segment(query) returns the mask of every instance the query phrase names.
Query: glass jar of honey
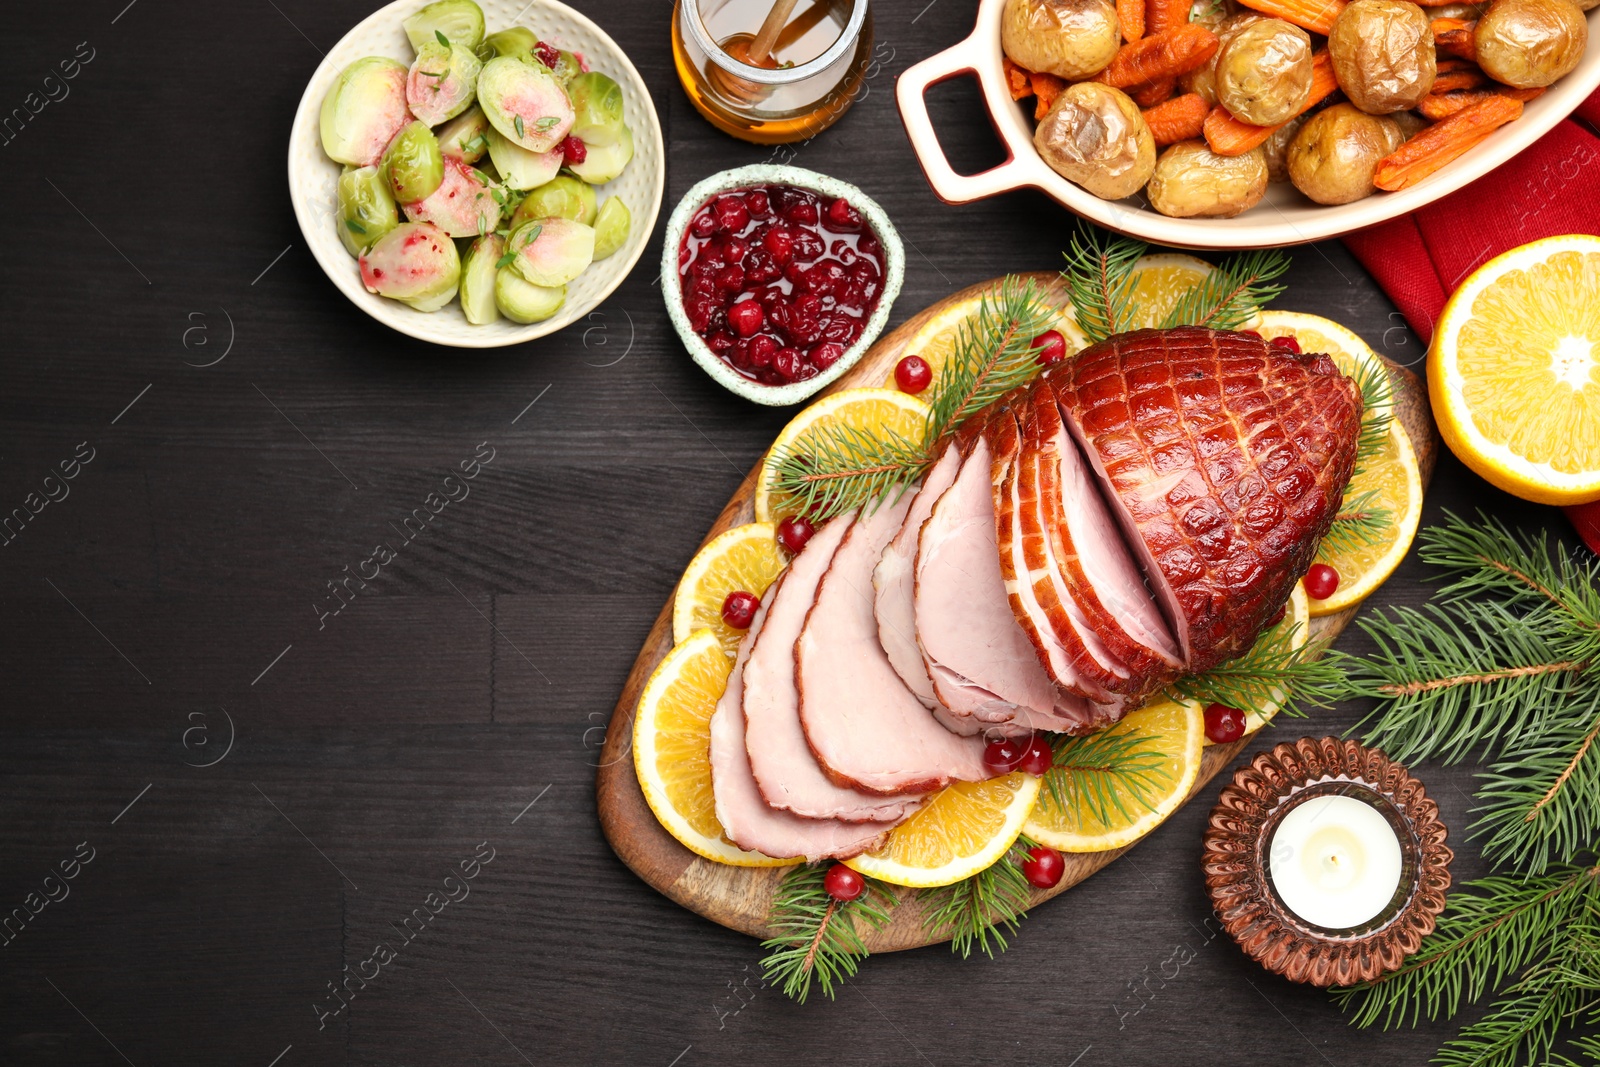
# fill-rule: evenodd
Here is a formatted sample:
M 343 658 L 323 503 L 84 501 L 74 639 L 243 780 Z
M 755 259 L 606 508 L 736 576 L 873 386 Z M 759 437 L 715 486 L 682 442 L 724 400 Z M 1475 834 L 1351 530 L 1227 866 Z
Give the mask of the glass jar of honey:
M 771 7 L 771 0 L 677 0 L 671 28 L 674 60 L 682 85 L 696 109 L 718 128 L 738 138 L 764 145 L 804 140 L 827 128 L 849 108 L 862 84 L 872 48 L 872 23 L 868 0 L 810 0 L 810 5 L 794 14 L 779 35 L 764 66 L 741 61 Z

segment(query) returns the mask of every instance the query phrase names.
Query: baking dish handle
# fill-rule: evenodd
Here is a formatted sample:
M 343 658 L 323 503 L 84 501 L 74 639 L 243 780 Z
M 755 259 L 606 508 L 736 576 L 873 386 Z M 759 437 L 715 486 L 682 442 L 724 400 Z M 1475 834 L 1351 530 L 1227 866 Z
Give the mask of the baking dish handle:
M 939 143 L 926 106 L 925 94 L 933 85 L 967 73 L 978 74 L 981 86 L 980 49 L 995 47 L 981 23 L 978 32 L 957 44 L 910 67 L 899 76 L 896 87 L 898 108 L 909 138 L 923 170 L 936 195 L 947 204 L 966 203 L 1032 184 L 1031 175 L 1036 157 L 1019 157 L 1007 143 L 1007 161 L 993 168 L 973 175 L 960 175 L 953 170 Z M 986 98 L 990 97 L 988 86 L 982 86 Z

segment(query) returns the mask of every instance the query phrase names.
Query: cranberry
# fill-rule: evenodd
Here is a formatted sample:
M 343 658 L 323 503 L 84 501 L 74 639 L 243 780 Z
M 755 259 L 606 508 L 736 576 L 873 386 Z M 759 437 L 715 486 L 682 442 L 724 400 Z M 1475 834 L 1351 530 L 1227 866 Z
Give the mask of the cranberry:
M 729 333 L 719 331 L 711 335 L 707 340 L 708 347 L 720 355 L 732 351 L 737 341 Z
M 836 262 L 823 260 L 807 269 L 804 276 L 804 284 L 811 293 L 824 294 L 834 292 L 848 276 L 844 267 Z
M 859 283 L 874 282 L 879 278 L 879 271 L 871 259 L 862 258 L 850 266 L 851 277 Z
M 1297 354 L 1301 354 L 1301 348 L 1298 341 L 1295 337 L 1286 335 L 1275 337 L 1270 340 L 1270 345 L 1284 349 L 1292 353 Z
M 538 42 L 534 47 L 534 51 L 541 63 L 553 70 L 558 66 L 560 59 L 559 50 L 546 42 Z
M 581 164 L 586 161 L 587 153 L 587 146 L 581 139 L 575 136 L 569 136 L 561 144 L 566 164 Z
M 792 234 L 786 229 L 773 227 L 765 231 L 762 237 L 762 245 L 771 255 L 776 263 L 782 266 L 786 265 L 792 260 L 794 239 Z
M 832 229 L 843 232 L 856 232 L 860 230 L 863 224 L 861 214 L 847 201 L 841 198 L 833 201 L 829 206 L 827 212 L 828 225 Z
M 1053 765 L 1053 750 L 1048 740 L 1038 734 L 1034 734 L 1031 739 L 1017 768 L 1029 774 L 1042 775 L 1049 771 Z
M 783 214 L 792 222 L 808 225 L 814 225 L 819 221 L 820 215 L 817 203 L 809 198 L 792 204 Z
M 1046 366 L 1060 362 L 1066 357 L 1066 343 L 1062 333 L 1050 329 L 1032 340 L 1031 347 L 1038 350 L 1037 359 L 1038 363 Z
M 840 863 L 832 866 L 825 875 L 824 887 L 829 896 L 838 902 L 848 902 L 859 898 L 866 889 L 864 877 L 846 865 Z
M 868 234 L 861 237 L 857 244 L 857 249 L 860 254 L 875 259 L 881 259 L 881 245 L 873 235 Z
M 783 278 L 795 287 L 802 287 L 804 283 L 805 269 L 797 260 L 792 259 L 783 266 Z
M 767 193 L 759 189 L 755 189 L 744 194 L 745 205 L 751 217 L 759 219 L 764 219 L 770 217 L 771 209 Z
M 1335 568 L 1329 565 L 1319 563 L 1311 565 L 1304 578 L 1304 582 L 1308 596 L 1315 600 L 1325 600 L 1332 596 L 1339 586 L 1340 576 Z
M 1021 865 L 1024 876 L 1031 885 L 1043 889 L 1054 888 L 1061 880 L 1065 871 L 1064 860 L 1059 852 L 1046 846 L 1036 846 L 1028 851 L 1027 857 Z
M 815 345 L 808 353 L 808 358 L 811 364 L 819 371 L 827 370 L 844 354 L 845 346 L 839 343 L 830 341 Z
M 744 287 L 746 279 L 742 268 L 736 265 L 725 267 L 716 274 L 716 287 L 730 297 L 741 292 Z
M 1002 738 L 989 742 L 986 746 L 982 757 L 985 767 L 998 775 L 1006 774 L 1015 770 L 1026 754 L 1026 746 L 1017 738 Z
M 779 346 L 776 340 L 769 335 L 759 334 L 750 338 L 747 344 L 746 357 L 753 368 L 758 369 L 770 368 Z
M 698 271 L 691 276 L 690 293 L 691 297 L 712 297 L 716 295 L 717 289 L 715 274 L 709 271 Z
M 742 265 L 746 275 L 747 282 L 753 285 L 763 285 L 781 276 L 781 271 L 769 252 L 759 248 L 748 253 L 744 258 Z
M 787 516 L 777 525 L 776 536 L 781 547 L 793 554 L 799 554 L 815 532 L 815 526 L 811 521 L 803 516 Z
M 702 270 L 713 269 L 726 265 L 726 258 L 724 250 L 719 242 L 709 241 L 700 248 L 693 270 L 697 268 Z
M 832 316 L 825 316 L 820 320 L 822 327 L 822 334 L 825 340 L 846 346 L 854 343 L 861 333 L 861 324 L 847 315 L 837 314 Z
M 689 227 L 690 231 L 695 237 L 708 238 L 716 231 L 716 218 L 708 208 L 702 208 L 694 217 Z
M 728 309 L 726 316 L 729 324 L 740 337 L 749 338 L 760 330 L 765 321 L 765 315 L 759 303 L 753 299 L 746 299 L 734 304 Z M 737 271 L 739 268 L 728 268 L 729 271 Z
M 707 296 L 697 296 L 688 302 L 687 311 L 691 327 L 695 333 L 704 336 L 710 329 L 714 316 L 719 310 L 714 301 Z
M 1217 744 L 1231 743 L 1244 736 L 1246 729 L 1246 714 L 1239 709 L 1212 702 L 1204 711 L 1205 732 L 1208 739 Z
M 919 355 L 909 355 L 901 359 L 897 364 L 895 370 L 895 380 L 901 391 L 911 394 L 920 394 L 932 381 L 932 370 L 928 363 Z
M 801 230 L 793 235 L 792 240 L 795 258 L 808 261 L 816 260 L 826 253 L 826 246 L 821 238 L 814 232 L 810 230 Z
M 720 196 L 713 203 L 713 211 L 716 217 L 718 228 L 727 233 L 736 234 L 743 230 L 750 220 L 749 212 L 743 199 L 737 196 Z
M 801 372 L 804 359 L 803 354 L 795 347 L 782 347 L 777 353 L 774 358 L 773 368 L 782 379 L 787 382 L 794 382 L 802 379 Z
M 785 331 L 793 343 L 809 346 L 818 343 L 822 338 L 822 327 L 820 319 L 817 315 L 809 314 L 795 310 L 788 315 Z M 778 369 L 783 370 L 781 362 Z
M 758 598 L 748 591 L 736 590 L 727 594 L 721 608 L 721 618 L 731 628 L 741 630 L 747 629 L 751 624 L 759 603 Z
M 729 264 L 741 264 L 749 250 L 749 243 L 744 239 L 737 237 L 728 237 L 723 239 L 721 243 L 725 261 Z

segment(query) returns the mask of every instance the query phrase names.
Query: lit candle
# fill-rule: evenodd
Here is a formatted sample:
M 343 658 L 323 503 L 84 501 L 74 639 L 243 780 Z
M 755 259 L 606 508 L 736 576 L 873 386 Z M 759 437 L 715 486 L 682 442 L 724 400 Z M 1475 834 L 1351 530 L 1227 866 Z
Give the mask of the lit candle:
M 1333 931 L 1358 927 L 1382 913 L 1394 898 L 1401 877 L 1402 855 L 1399 839 L 1389 821 L 1371 805 L 1348 795 L 1325 795 L 1308 800 L 1286 813 L 1270 841 L 1270 879 L 1283 905 L 1304 921 Z

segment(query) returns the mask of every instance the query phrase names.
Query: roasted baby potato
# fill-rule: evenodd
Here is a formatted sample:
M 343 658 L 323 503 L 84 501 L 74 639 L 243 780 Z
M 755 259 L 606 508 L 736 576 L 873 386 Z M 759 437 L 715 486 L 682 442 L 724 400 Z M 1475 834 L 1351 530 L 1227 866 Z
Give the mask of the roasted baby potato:
M 1081 82 L 1065 88 L 1035 129 L 1034 143 L 1044 161 L 1057 172 L 1100 198 L 1112 200 L 1128 197 L 1148 182 L 1155 166 L 1155 147 L 1151 132 L 1136 104 L 1124 92 L 1097 82 Z
M 1353 105 L 1370 114 L 1383 114 L 1410 108 L 1430 91 L 1436 74 L 1436 56 L 1429 15 L 1418 5 L 1400 0 L 1355 0 L 1338 15 L 1328 40 L 1337 82 Z
M 1305 30 L 1279 19 L 1258 19 L 1228 35 L 1215 55 L 1215 89 L 1217 101 L 1241 121 L 1268 127 L 1284 122 L 1302 110 L 1312 87 L 1312 50 L 1310 36 Z
M 1573 70 L 1581 59 L 1587 40 L 1587 23 L 1580 9 L 1570 0 L 1495 0 L 1477 23 L 1474 33 L 1474 45 L 1478 61 L 1484 72 L 1497 81 L 1518 88 L 1533 88 L 1547 86 Z
M 1306 122 L 1289 146 L 1287 157 L 1287 169 L 1292 183 L 1311 200 L 1324 205 L 1344 204 L 1366 197 L 1375 191 L 1373 176 L 1379 162 L 1397 148 L 1405 139 L 1394 119 L 1371 115 L 1347 103 L 1340 103 L 1317 113 Z
M 1239 156 L 1221 156 L 1212 152 L 1204 140 L 1196 139 L 1176 143 L 1168 147 L 1157 161 L 1146 191 L 1152 207 L 1162 214 L 1172 217 L 1233 217 L 1258 203 L 1264 195 L 1269 180 L 1264 151 L 1259 147 Z
M 1112 60 L 1121 42 L 1120 28 L 1113 0 L 1007 0 L 1001 16 L 1001 40 L 1003 51 L 1013 62 L 1030 71 L 1049 73 L 1071 81 L 1087 78 L 1099 72 Z

